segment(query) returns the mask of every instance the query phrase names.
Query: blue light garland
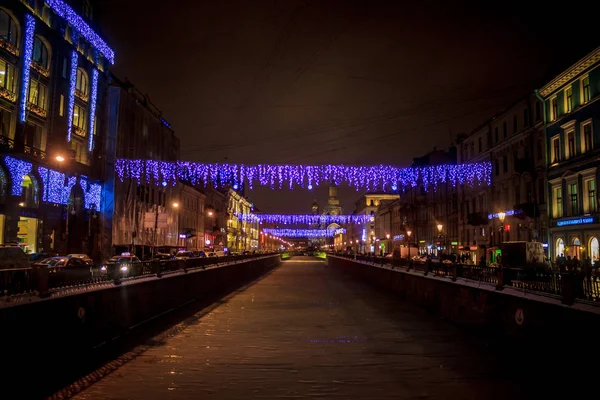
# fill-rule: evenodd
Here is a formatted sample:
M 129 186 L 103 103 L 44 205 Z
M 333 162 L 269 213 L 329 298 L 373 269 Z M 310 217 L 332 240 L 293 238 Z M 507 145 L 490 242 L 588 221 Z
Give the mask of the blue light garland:
M 112 64 L 114 64 L 114 52 L 94 30 L 69 6 L 61 0 L 45 0 L 45 3 L 58 15 L 63 18 L 80 34 L 90 43 Z
M 67 142 L 71 142 L 72 133 L 72 129 L 74 109 L 75 95 L 76 85 L 76 81 L 78 62 L 78 55 L 76 51 L 72 51 L 71 57 L 69 91 L 68 107 L 67 136 Z
M 263 229 L 263 233 L 269 234 L 278 237 L 310 238 L 317 238 L 332 237 L 336 234 L 336 230 L 318 229 L 288 229 L 268 228 Z
M 273 223 L 286 225 L 295 224 L 321 224 L 328 225 L 332 223 L 343 224 L 364 224 L 370 221 L 371 216 L 366 214 L 350 215 L 325 215 L 303 214 L 246 214 L 240 213 L 236 216 L 242 221 L 247 222 Z
M 10 156 L 5 156 L 5 163 L 8 169 L 10 175 L 11 183 L 11 194 L 14 196 L 22 196 L 22 186 L 24 177 L 30 173 L 32 169 L 32 163 L 14 158 Z
M 88 141 L 88 151 L 91 152 L 94 146 L 94 137 L 95 119 L 97 98 L 98 86 L 98 70 L 94 68 L 92 74 L 91 102 L 90 105 Z
M 291 190 L 296 186 L 311 188 L 324 182 L 331 182 L 337 185 L 344 183 L 355 187 L 357 191 L 361 188 L 368 191 L 377 190 L 389 191 L 390 188 L 401 187 L 403 192 L 409 187 L 415 187 L 421 185 L 427 190 L 431 187 L 435 190 L 439 183 L 478 185 L 491 185 L 492 162 L 485 162 L 469 164 L 403 168 L 383 165 L 371 167 L 360 167 L 341 165 L 306 166 L 300 165 L 267 165 L 249 166 L 241 164 L 207 164 L 191 162 L 170 162 L 147 160 L 118 159 L 115 168 L 121 181 L 127 178 L 136 179 L 139 185 L 143 180 L 149 184 L 153 181 L 157 185 L 161 182 L 166 182 L 174 187 L 179 180 L 191 181 L 192 185 L 213 183 L 216 187 L 246 183 L 251 190 L 255 181 L 261 186 L 268 186 L 274 190 L 276 185 L 280 187 L 287 182 Z
M 29 14 L 25 14 L 25 26 L 24 47 L 23 66 L 21 88 L 21 96 L 19 105 L 20 117 L 20 122 L 26 122 L 26 116 L 29 86 L 30 80 L 30 66 L 32 58 L 35 27 L 35 18 Z
M 88 183 L 87 178 L 82 176 L 80 179 L 80 185 L 83 190 L 85 194 L 84 199 L 84 205 L 85 209 L 100 211 L 100 205 L 102 189 L 101 185 L 97 183 Z

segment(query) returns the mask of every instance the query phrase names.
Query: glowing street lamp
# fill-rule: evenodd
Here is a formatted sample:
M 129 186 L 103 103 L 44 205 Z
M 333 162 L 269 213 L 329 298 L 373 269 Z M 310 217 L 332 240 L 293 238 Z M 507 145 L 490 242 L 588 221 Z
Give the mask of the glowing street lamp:
M 497 214 L 501 224 L 500 229 L 501 234 L 500 239 L 501 244 L 504 240 L 504 229 L 505 231 L 504 222 L 506 215 L 506 213 L 505 212 L 501 212 Z
M 61 163 L 65 161 L 65 158 L 61 155 L 57 155 L 55 158 L 55 160 Z
M 177 202 L 173 202 L 172 204 L 173 208 L 177 208 L 179 207 L 179 203 Z

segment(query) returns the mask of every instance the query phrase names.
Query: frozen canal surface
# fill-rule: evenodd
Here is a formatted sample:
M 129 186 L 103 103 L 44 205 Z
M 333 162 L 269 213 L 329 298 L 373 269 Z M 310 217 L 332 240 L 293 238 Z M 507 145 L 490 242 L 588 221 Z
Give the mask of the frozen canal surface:
M 288 262 L 264 278 L 232 294 L 217 305 L 189 320 L 186 327 L 152 345 L 143 353 L 78 395 L 79 399 L 406 399 L 414 398 L 465 399 L 514 399 L 528 396 L 528 392 L 507 368 L 507 357 L 477 341 L 469 341 L 462 330 L 385 292 L 352 279 L 325 266 L 324 262 L 311 262 L 301 257 Z

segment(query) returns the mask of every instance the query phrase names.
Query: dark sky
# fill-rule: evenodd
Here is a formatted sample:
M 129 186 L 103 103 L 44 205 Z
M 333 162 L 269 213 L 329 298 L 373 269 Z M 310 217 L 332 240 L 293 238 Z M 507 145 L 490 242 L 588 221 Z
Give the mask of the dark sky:
M 384 163 L 404 165 L 435 147 L 447 147 L 458 132 L 467 132 L 599 45 L 592 21 L 578 25 L 553 11 L 548 2 L 438 2 L 293 0 L 200 1 L 101 0 L 102 31 L 116 52 L 116 74 L 130 79 L 141 90 L 148 93 L 181 138 L 181 158 L 196 161 L 254 163 L 338 163 L 366 165 Z M 265 188 L 248 193 L 257 206 L 268 212 L 308 212 L 313 196 L 325 203 L 326 190 L 273 192 Z M 340 191 L 345 210 L 351 212 L 359 194 L 350 189 Z M 585 9 L 570 1 L 582 21 L 586 18 Z

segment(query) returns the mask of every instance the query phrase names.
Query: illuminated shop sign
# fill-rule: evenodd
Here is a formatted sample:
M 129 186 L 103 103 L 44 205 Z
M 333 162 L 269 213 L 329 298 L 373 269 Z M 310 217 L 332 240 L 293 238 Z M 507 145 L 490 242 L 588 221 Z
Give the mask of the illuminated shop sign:
M 594 223 L 594 218 L 592 217 L 579 217 L 577 218 L 572 218 L 562 219 L 557 221 L 557 226 L 561 227 L 564 226 L 578 225 L 585 224 L 589 224 Z

